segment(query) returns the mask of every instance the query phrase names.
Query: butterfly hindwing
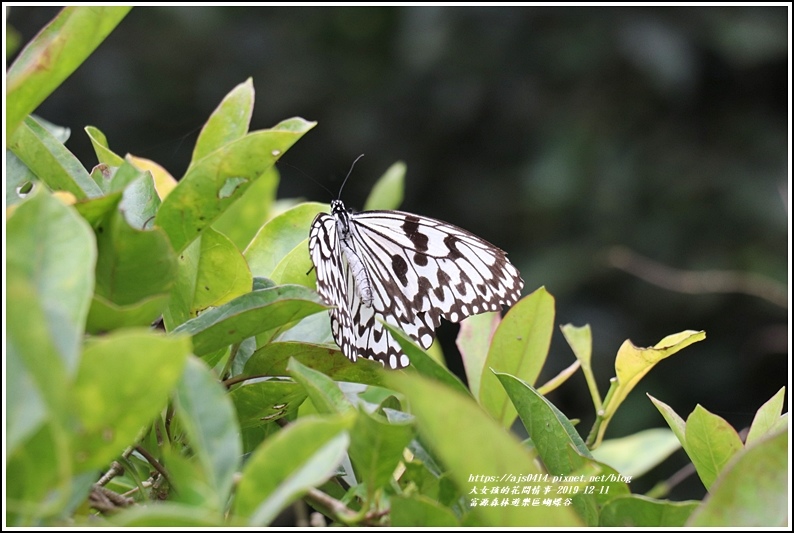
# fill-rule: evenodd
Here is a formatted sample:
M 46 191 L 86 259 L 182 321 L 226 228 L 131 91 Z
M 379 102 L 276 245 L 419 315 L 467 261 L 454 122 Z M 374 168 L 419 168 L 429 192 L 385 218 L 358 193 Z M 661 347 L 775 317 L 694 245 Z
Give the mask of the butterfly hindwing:
M 340 201 L 333 201 L 333 214 L 319 214 L 312 224 L 309 245 L 312 260 L 317 270 L 317 292 L 335 308 L 329 311 L 334 339 L 348 358 L 369 357 L 395 369 L 407 366 L 408 361 L 397 343 L 375 317 L 380 317 L 388 323 L 401 329 L 426 350 L 431 345 L 441 318 L 456 322 L 477 313 L 497 310 L 518 300 L 523 283 L 518 272 L 500 249 L 467 231 L 442 221 L 398 211 L 371 211 L 360 213 L 348 213 Z M 372 294 L 370 306 L 362 298 L 350 265 L 360 262 L 364 267 Z M 349 248 L 342 252 L 342 238 Z

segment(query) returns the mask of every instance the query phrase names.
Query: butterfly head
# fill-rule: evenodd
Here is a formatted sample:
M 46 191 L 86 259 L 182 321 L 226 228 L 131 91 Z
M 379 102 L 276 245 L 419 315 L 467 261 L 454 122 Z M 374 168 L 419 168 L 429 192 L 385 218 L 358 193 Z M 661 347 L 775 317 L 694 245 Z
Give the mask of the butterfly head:
M 332 214 L 337 215 L 347 212 L 343 202 L 340 200 L 336 199 L 331 201 L 331 208 Z

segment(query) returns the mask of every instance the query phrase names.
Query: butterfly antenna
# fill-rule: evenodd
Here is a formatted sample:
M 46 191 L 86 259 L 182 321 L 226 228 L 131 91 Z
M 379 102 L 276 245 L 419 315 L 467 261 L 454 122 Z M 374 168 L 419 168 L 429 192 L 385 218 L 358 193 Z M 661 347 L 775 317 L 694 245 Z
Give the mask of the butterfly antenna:
M 296 170 L 302 174 L 311 181 L 322 188 L 327 191 L 333 199 L 333 192 L 329 189 L 323 184 L 298 167 L 290 164 L 286 162 L 280 160 L 276 164 L 286 166 Z
M 342 190 L 347 181 L 350 176 L 355 165 L 357 161 L 361 159 L 364 155 L 365 154 L 361 154 L 354 160 L 348 173 L 339 190 L 339 194 L 338 199 L 341 199 L 341 196 Z

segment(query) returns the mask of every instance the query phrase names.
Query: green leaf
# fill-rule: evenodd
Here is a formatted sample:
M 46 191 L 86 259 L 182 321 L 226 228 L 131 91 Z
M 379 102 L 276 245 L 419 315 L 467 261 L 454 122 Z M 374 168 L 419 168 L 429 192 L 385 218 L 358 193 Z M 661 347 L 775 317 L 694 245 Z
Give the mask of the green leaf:
M 550 402 L 529 385 L 521 380 L 508 374 L 497 373 L 496 376 L 502 384 L 517 410 L 533 444 L 549 473 L 555 476 L 570 476 L 570 480 L 559 480 L 564 483 L 558 486 L 565 490 L 571 490 L 570 494 L 575 494 L 573 500 L 575 508 L 590 525 L 595 525 L 597 521 L 598 506 L 617 496 L 630 493 L 626 479 L 620 477 L 614 469 L 595 460 L 582 439 L 568 419 Z
M 92 340 L 84 350 L 74 388 L 74 412 L 80 422 L 75 452 L 76 466 L 81 470 L 89 470 L 105 465 L 134 440 L 143 427 L 153 419 L 167 403 L 168 395 L 179 379 L 190 349 L 190 340 L 182 336 L 166 336 L 146 330 L 125 330 Z
M 600 411 L 602 407 L 602 402 L 601 398 L 591 364 L 592 348 L 592 334 L 589 324 L 582 327 L 576 327 L 570 324 L 561 327 L 561 331 L 572 350 L 581 367 L 591 394 L 596 412 Z
M 433 500 L 420 494 L 413 494 L 409 496 L 391 496 L 391 503 L 391 527 L 407 528 L 408 527 L 421 528 L 444 527 L 459 527 L 460 523 L 452 511 Z
M 581 467 L 583 457 L 592 458 L 590 451 L 569 420 L 550 402 L 527 383 L 514 376 L 504 373 L 494 373 L 513 403 L 534 445 L 550 473 L 557 475 L 567 474 Z
M 295 412 L 307 397 L 305 389 L 300 385 L 291 381 L 271 380 L 251 381 L 234 388 L 230 393 L 230 397 L 235 407 L 240 425 L 242 429 L 258 427 Z
M 694 510 L 698 506 L 698 502 L 689 501 L 685 502 L 676 502 L 655 500 L 641 495 L 629 495 L 618 497 L 607 503 L 601 511 L 599 525 L 606 527 L 683 527 Z
M 98 46 L 124 17 L 131 7 L 109 7 L 85 6 L 83 7 L 66 7 L 23 50 L 8 70 L 6 96 L 6 131 L 9 139 L 26 115 L 32 113 Z
M 709 412 L 698 404 L 687 419 L 685 435 L 687 445 L 686 450 L 707 490 L 709 490 L 714 481 L 731 458 L 744 447 L 738 434 L 730 424 L 720 417 Z
M 118 305 L 101 296 L 95 294 L 92 300 L 86 324 L 86 332 L 94 334 L 99 334 L 127 327 L 137 327 L 150 326 L 165 308 L 169 299 L 168 295 L 157 295 L 142 299 L 138 302 L 127 305 Z
M 31 117 L 26 117 L 16 130 L 13 136 L 9 136 L 9 149 L 44 183 L 51 189 L 70 192 L 78 199 L 101 196 L 102 191 L 75 156 L 54 136 L 41 124 Z
M 48 518 L 59 515 L 66 506 L 73 491 L 73 477 L 70 442 L 68 434 L 60 424 L 61 420 L 55 419 L 41 426 L 20 446 L 8 454 L 5 474 L 7 483 L 5 497 L 7 523 L 12 526 L 24 526 L 39 525 Z
M 253 280 L 245 260 L 236 247 L 227 237 L 211 228 L 207 228 L 200 237 L 181 253 L 177 261 L 178 268 L 176 276 L 176 282 L 171 292 L 172 299 L 164 316 L 166 327 L 170 330 L 209 307 L 217 307 L 251 291 Z
M 693 514 L 686 525 L 693 527 L 767 527 L 784 528 L 788 526 L 790 499 L 788 474 L 790 457 L 787 430 L 769 436 L 738 453 L 722 472 L 710 488 L 710 494 Z
M 161 229 L 140 230 L 130 226 L 120 208 L 97 226 L 98 256 L 96 270 L 96 294 L 113 303 L 124 306 L 138 303 L 153 296 L 168 295 L 176 274 L 176 258 L 167 238 Z
M 306 316 L 328 309 L 315 292 L 300 286 L 284 285 L 245 294 L 221 306 L 209 310 L 174 329 L 174 333 L 183 332 L 193 336 L 194 353 L 200 356 L 241 341 L 258 333 L 278 328 L 294 322 Z
M 265 171 L 242 195 L 238 200 L 234 203 L 212 224 L 213 228 L 227 236 L 239 250 L 244 250 L 261 228 L 271 216 L 280 178 L 277 169 L 273 166 Z
M 287 366 L 289 359 L 293 358 L 300 363 L 324 374 L 334 380 L 373 385 L 382 385 L 382 365 L 368 359 L 359 359 L 355 363 L 346 358 L 339 350 L 327 346 L 291 341 L 270 343 L 257 350 L 246 363 L 243 374 L 247 376 L 282 376 L 287 375 Z
M 106 137 L 102 131 L 93 126 L 86 126 L 84 129 L 91 142 L 100 164 L 104 164 L 111 167 L 119 167 L 124 163 L 124 159 L 113 152 L 110 148 Z
M 233 403 L 208 367 L 198 359 L 190 358 L 176 390 L 176 411 L 180 418 L 181 425 L 187 433 L 191 448 L 198 459 L 211 498 L 202 505 L 223 512 L 232 489 L 234 475 L 238 468 L 242 449 Z
M 554 298 L 542 287 L 515 304 L 505 315 L 494 334 L 485 364 L 485 369 L 508 373 L 530 384 L 534 384 L 547 357 L 554 325 Z M 479 393 L 479 400 L 484 409 L 505 427 L 510 427 L 516 417 L 516 411 L 494 373 L 486 371 L 482 375 Z
M 305 244 L 309 234 L 310 224 L 319 212 L 328 212 L 329 205 L 311 202 L 299 204 L 275 217 L 262 227 L 246 249 L 244 255 L 254 276 L 271 277 L 278 264 L 292 251 L 302 247 L 308 257 L 308 245 Z
M 180 252 L 196 238 L 237 200 L 253 182 L 265 173 L 291 145 L 316 124 L 299 119 L 289 119 L 270 129 L 250 133 L 217 149 L 191 166 L 176 188 L 166 198 L 157 215 L 156 224 L 162 227 L 170 237 L 173 247 Z M 225 188 L 230 179 L 237 185 L 232 193 Z
M 592 451 L 592 455 L 599 461 L 609 465 L 624 476 L 639 477 L 659 464 L 682 446 L 672 431 L 664 428 L 657 428 L 640 431 L 625 437 L 603 441 L 599 447 Z
M 671 407 L 648 394 L 648 397 L 660 412 L 677 438 L 684 449 L 688 452 L 685 431 L 686 433 L 686 423 Z
M 360 409 L 355 423 L 350 432 L 350 440 L 349 454 L 359 480 L 366 485 L 370 494 L 376 489 L 389 486 L 394 472 L 398 465 L 403 459 L 403 451 L 413 437 L 413 428 L 411 424 L 405 423 L 390 422 L 377 413 L 368 413 Z
M 450 475 L 462 494 L 469 494 L 473 486 L 479 487 L 483 483 L 475 482 L 472 477 L 480 474 L 500 477 L 516 473 L 524 475 L 543 473 L 530 453 L 513 437 L 475 404 L 471 397 L 441 384 L 417 375 L 392 372 L 386 375 L 386 383 L 404 394 L 408 400 L 420 434 L 435 451 L 449 470 Z M 492 527 L 573 526 L 582 524 L 570 508 L 494 506 L 477 506 L 470 509 L 479 524 Z M 461 442 L 470 442 L 473 437 L 477 443 L 463 446 Z
M 316 274 L 308 250 L 308 237 L 289 252 L 276 266 L 272 273 L 271 277 L 276 283 L 283 284 L 295 284 L 304 286 L 313 289 L 316 287 Z
M 480 384 L 488 351 L 495 331 L 501 321 L 501 314 L 497 312 L 489 312 L 471 316 L 460 322 L 460 329 L 456 340 L 456 344 L 460 352 L 463 362 L 470 391 L 474 397 L 479 397 Z
M 153 177 L 148 171 L 141 171 L 126 160 L 115 174 L 111 182 L 111 188 L 114 192 L 117 188 L 123 190 L 122 197 L 119 205 L 119 209 L 130 226 L 139 230 L 152 229 L 152 223 L 161 202 L 156 190 Z
M 317 411 L 324 414 L 331 413 L 345 413 L 353 410 L 352 404 L 347 400 L 337 384 L 324 374 L 303 365 L 294 359 L 290 359 L 287 369 L 290 374 L 306 391 Z
M 347 430 L 352 422 L 352 416 L 340 416 L 302 419 L 268 439 L 248 460 L 242 473 L 233 505 L 233 513 L 237 516 L 246 519 L 251 526 L 265 526 L 271 523 L 279 511 L 304 494 L 309 489 L 322 483 L 332 476 L 345 455 L 349 441 Z
M 123 510 L 117 514 L 109 516 L 108 520 L 115 526 L 137 528 L 199 528 L 222 527 L 227 525 L 219 518 L 217 513 L 209 509 L 205 509 L 195 506 L 169 502 L 158 502 L 157 505 L 136 506 Z
M 455 390 L 469 396 L 469 390 L 459 379 L 446 368 L 435 361 L 432 357 L 419 347 L 401 330 L 383 321 L 385 326 L 394 339 L 397 341 L 404 353 L 409 359 L 413 369 L 420 374 L 442 383 Z
M 778 392 L 757 411 L 745 440 L 745 446 L 750 446 L 767 435 L 775 430 L 781 417 L 781 411 L 784 405 L 785 397 L 785 387 L 782 387 Z
M 84 327 L 94 283 L 94 265 L 96 253 L 93 235 L 90 228 L 74 211 L 44 191 L 40 191 L 17 207 L 7 221 L 7 286 L 7 305 L 15 312 L 7 314 L 7 349 L 16 351 L 19 360 L 27 369 L 49 407 L 57 412 L 63 409 L 66 383 L 77 368 Z
M 398 161 L 391 165 L 386 171 L 378 180 L 373 188 L 364 205 L 363 211 L 376 210 L 393 210 L 399 208 L 403 200 L 404 188 L 404 179 L 406 171 L 406 166 L 404 162 Z
M 254 91 L 252 79 L 248 78 L 245 82 L 238 85 L 224 97 L 222 101 L 209 118 L 198 137 L 191 160 L 191 164 L 196 162 L 218 149 L 229 143 L 239 139 L 247 133 L 254 105 Z
M 6 199 L 6 207 L 19 204 L 32 193 L 35 189 L 41 187 L 35 174 L 10 150 L 6 149 L 5 181 Z

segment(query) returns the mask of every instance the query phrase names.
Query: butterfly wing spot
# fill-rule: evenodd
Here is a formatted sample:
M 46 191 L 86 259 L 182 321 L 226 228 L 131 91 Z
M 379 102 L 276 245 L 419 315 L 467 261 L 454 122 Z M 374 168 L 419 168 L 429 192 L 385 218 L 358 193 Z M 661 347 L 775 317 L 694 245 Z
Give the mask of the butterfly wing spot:
M 408 281 L 406 275 L 408 271 L 408 266 L 402 256 L 396 254 L 391 257 L 392 265 L 392 269 L 394 273 L 404 287 L 408 285 Z
M 499 310 L 502 305 L 511 305 L 519 299 L 524 282 L 503 251 L 473 234 L 448 223 L 399 211 L 348 212 L 340 200 L 332 201 L 332 214 L 319 213 L 312 224 L 309 241 L 310 254 L 317 272 L 317 291 L 328 304 L 333 338 L 351 362 L 362 356 L 393 368 L 403 368 L 411 363 L 377 317 L 401 329 L 424 349 L 430 348 L 442 318 L 455 322 L 479 312 Z

